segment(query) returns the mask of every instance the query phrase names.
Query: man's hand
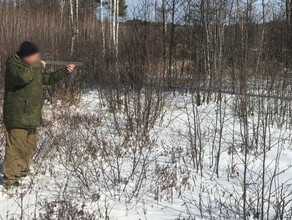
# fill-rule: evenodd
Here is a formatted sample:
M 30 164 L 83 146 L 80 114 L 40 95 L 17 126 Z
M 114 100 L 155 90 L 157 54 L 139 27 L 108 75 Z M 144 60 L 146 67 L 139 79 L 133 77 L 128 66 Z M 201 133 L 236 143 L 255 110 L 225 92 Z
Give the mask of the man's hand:
M 46 66 L 46 62 L 45 61 L 41 61 L 42 65 L 43 63 L 44 69 Z
M 75 65 L 71 64 L 66 67 L 69 73 L 73 73 L 71 72 L 75 69 Z

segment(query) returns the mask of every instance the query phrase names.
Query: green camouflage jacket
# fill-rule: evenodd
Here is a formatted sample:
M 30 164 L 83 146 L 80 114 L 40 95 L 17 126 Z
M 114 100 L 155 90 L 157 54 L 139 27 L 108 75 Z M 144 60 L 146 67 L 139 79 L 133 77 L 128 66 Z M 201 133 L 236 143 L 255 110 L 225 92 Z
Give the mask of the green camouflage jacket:
M 52 73 L 47 73 L 41 62 L 33 65 L 28 65 L 22 62 L 18 56 L 15 54 L 8 58 L 6 63 L 4 107 L 3 109 L 4 121 L 7 131 L 16 128 L 35 128 L 42 125 L 41 113 L 44 101 L 43 90 L 43 85 L 50 85 L 60 81 L 68 75 L 68 72 L 65 68 Z

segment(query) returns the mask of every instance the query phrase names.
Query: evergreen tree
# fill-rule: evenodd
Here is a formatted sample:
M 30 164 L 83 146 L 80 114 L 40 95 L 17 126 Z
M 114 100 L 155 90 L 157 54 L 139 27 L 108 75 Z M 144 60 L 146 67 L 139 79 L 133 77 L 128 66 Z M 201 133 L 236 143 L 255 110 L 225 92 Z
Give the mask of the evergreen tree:
M 100 0 L 80 0 L 80 9 L 85 11 L 87 10 L 91 10 L 96 12 L 98 7 L 100 6 Z M 125 17 L 127 14 L 127 9 L 128 7 L 125 1 L 126 0 L 120 0 L 119 3 L 119 16 L 121 17 Z M 103 0 L 103 4 L 109 11 L 109 0 Z
M 127 14 L 127 9 L 128 7 L 125 1 L 126 0 L 119 0 L 119 16 L 121 17 L 125 17 Z M 106 3 L 109 7 L 109 1 L 108 1 Z M 112 2 L 113 5 L 114 0 L 111 0 Z

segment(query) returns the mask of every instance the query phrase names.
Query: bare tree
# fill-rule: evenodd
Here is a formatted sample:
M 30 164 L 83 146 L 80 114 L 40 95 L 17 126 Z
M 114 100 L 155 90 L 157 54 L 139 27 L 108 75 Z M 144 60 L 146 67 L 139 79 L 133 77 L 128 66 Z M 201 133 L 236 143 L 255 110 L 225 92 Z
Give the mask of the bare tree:
M 101 27 L 102 37 L 103 53 L 104 57 L 106 52 L 105 37 L 105 33 L 104 20 L 104 9 L 103 2 L 104 4 L 103 0 L 100 0 L 100 15 Z
M 70 12 L 71 30 L 72 34 L 71 41 L 71 53 L 70 51 L 71 57 L 74 53 L 75 49 L 75 45 L 78 37 L 79 31 L 78 23 L 79 21 L 79 0 L 71 0 L 69 1 L 70 5 Z
M 290 25 L 291 25 L 292 19 L 292 1 L 290 0 L 286 0 L 286 10 L 287 20 L 289 24 Z

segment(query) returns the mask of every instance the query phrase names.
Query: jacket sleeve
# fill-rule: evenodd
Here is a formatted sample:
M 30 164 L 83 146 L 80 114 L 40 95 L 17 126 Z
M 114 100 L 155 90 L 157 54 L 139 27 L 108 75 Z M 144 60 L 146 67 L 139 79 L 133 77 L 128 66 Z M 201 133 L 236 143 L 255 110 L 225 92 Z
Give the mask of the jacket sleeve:
M 43 85 L 51 85 L 57 83 L 68 76 L 69 74 L 69 73 L 66 68 L 62 68 L 64 69 L 61 69 L 57 71 L 49 73 L 44 70 L 42 73 L 42 79 Z
M 9 74 L 7 77 L 9 81 L 12 85 L 20 86 L 24 86 L 28 84 L 33 81 L 33 74 L 32 67 L 28 66 L 20 65 L 18 63 L 14 62 L 8 62 L 7 65 L 8 70 Z

